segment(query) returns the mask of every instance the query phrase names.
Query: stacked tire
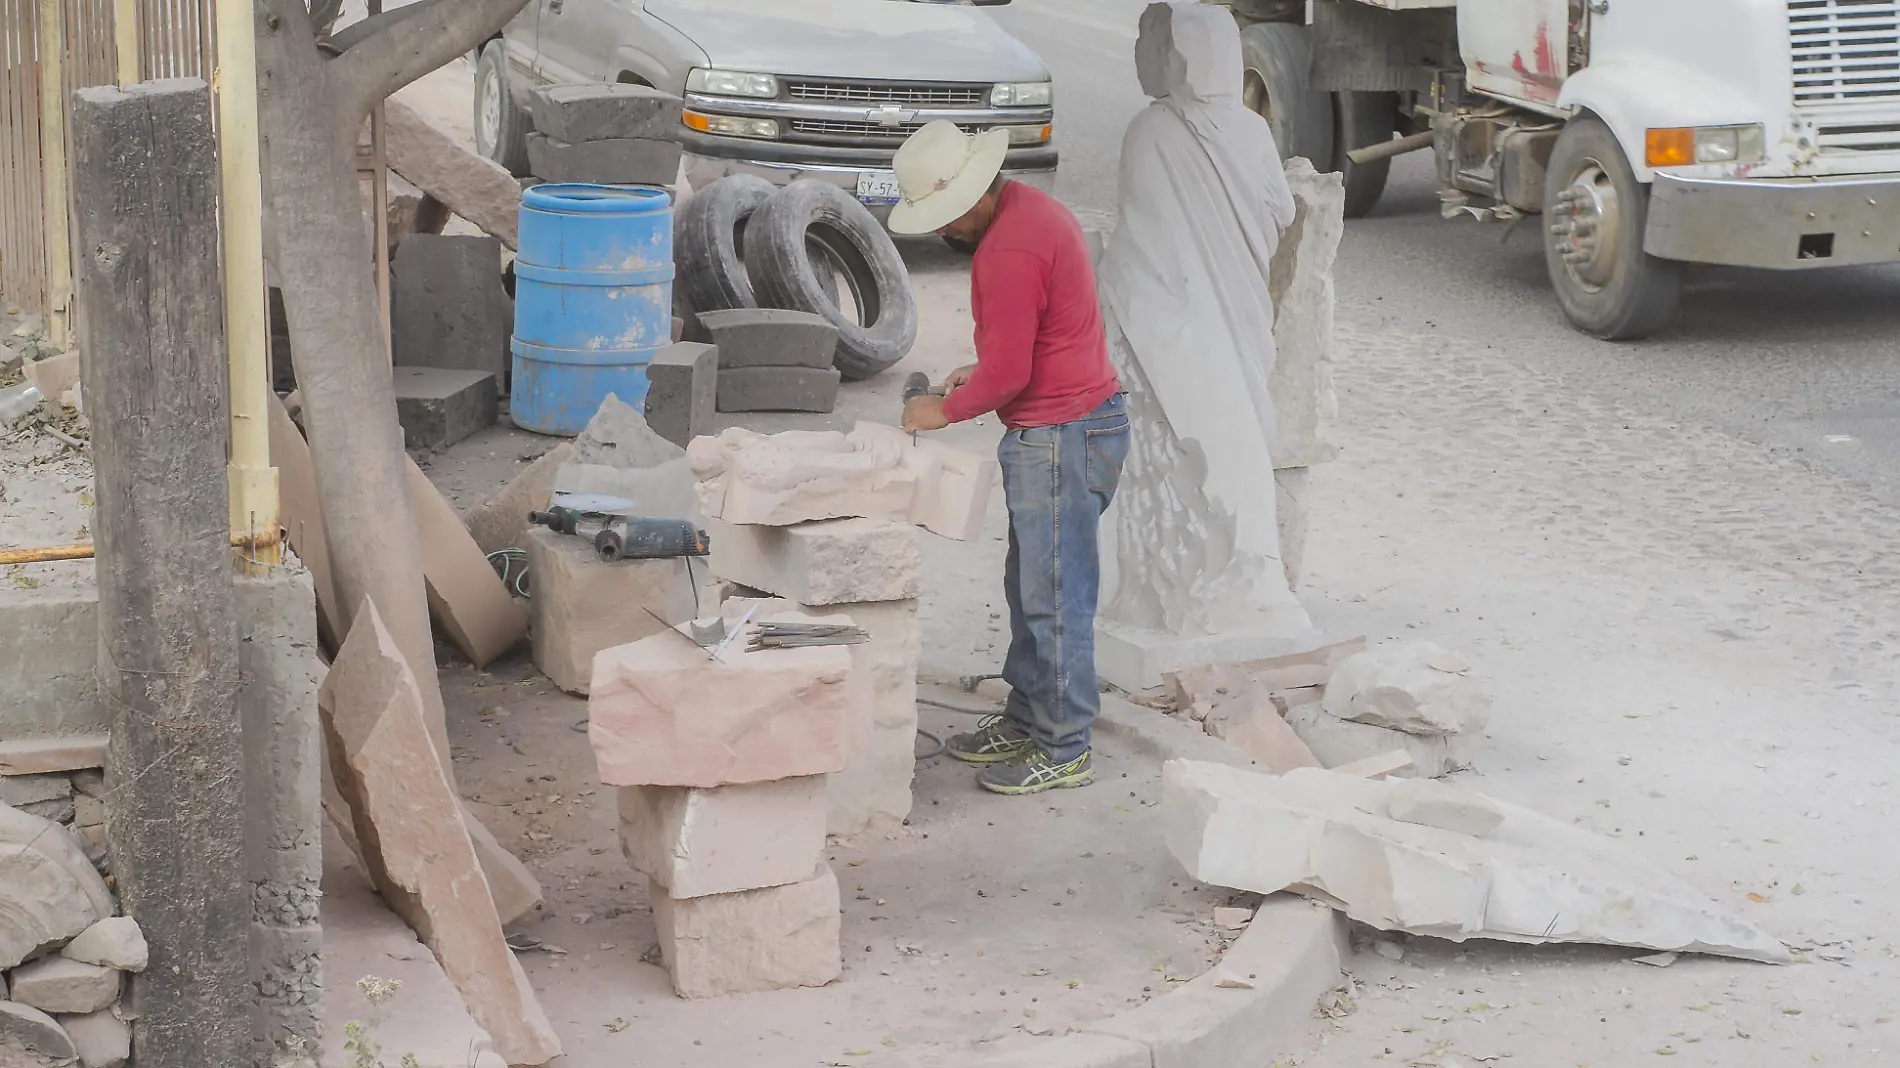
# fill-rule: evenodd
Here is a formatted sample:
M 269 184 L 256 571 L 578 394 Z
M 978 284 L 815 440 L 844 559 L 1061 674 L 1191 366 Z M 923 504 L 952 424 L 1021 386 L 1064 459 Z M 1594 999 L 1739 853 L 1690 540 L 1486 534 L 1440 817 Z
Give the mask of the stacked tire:
M 839 330 L 834 364 L 845 380 L 867 380 L 900 361 L 917 339 L 917 308 L 906 267 L 892 239 L 870 211 L 842 188 L 816 179 L 800 179 L 781 188 L 755 176 L 733 174 L 694 192 L 677 214 L 675 226 L 675 289 L 690 330 L 700 312 L 751 308 L 774 308 L 812 313 L 830 321 Z

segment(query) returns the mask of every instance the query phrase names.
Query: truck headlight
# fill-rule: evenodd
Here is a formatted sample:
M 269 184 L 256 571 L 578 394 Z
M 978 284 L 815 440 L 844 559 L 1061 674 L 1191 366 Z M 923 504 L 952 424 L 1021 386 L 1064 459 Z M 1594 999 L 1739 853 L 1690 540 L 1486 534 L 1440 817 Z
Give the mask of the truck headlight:
M 696 68 L 690 71 L 686 85 L 687 91 L 719 96 L 773 98 L 779 95 L 778 80 L 774 75 Z
M 1052 131 L 1051 124 L 1042 124 L 1038 125 L 1014 126 L 999 127 L 1008 132 L 1010 146 L 1043 144 L 1050 139 Z
M 992 107 L 1047 107 L 1052 104 L 1053 96 L 1052 83 L 1048 81 L 1019 83 L 1000 83 L 993 86 L 990 98 Z
M 779 137 L 779 126 L 777 120 L 708 114 L 686 109 L 682 114 L 682 121 L 685 126 L 699 132 L 717 135 L 763 139 L 775 139 Z
M 1646 161 L 1650 167 L 1681 166 L 1699 163 L 1757 163 L 1765 158 L 1765 131 L 1761 123 L 1725 126 L 1651 129 L 1646 134 Z

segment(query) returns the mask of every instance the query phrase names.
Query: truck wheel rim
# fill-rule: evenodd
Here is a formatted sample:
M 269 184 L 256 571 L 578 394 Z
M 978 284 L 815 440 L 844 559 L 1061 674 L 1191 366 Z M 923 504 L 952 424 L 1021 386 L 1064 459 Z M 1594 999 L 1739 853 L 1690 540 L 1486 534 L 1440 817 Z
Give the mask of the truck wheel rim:
M 487 72 L 481 80 L 479 93 L 480 107 L 479 147 L 486 152 L 498 143 L 501 114 L 499 79 L 493 72 Z
M 1244 73 L 1242 101 L 1243 106 L 1267 120 L 1278 150 L 1284 158 L 1288 150 L 1281 122 L 1274 112 L 1270 96 L 1264 76 L 1249 67 Z
M 1553 248 L 1564 264 L 1567 272 L 1580 286 L 1594 292 L 1608 284 L 1614 276 L 1621 235 L 1622 211 L 1615 183 L 1599 161 L 1584 160 L 1571 183 L 1558 194 L 1550 228 Z

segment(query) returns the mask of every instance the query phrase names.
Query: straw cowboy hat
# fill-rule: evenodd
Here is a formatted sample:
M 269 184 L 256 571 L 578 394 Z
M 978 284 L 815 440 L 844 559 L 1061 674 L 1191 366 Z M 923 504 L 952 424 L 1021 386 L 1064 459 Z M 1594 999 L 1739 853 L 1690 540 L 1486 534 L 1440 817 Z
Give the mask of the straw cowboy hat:
M 995 128 L 971 136 L 949 120 L 933 120 L 915 131 L 896 152 L 893 163 L 901 198 L 890 214 L 888 226 L 894 233 L 915 235 L 933 232 L 963 216 L 982 199 L 1001 170 L 1010 143 L 1007 131 Z

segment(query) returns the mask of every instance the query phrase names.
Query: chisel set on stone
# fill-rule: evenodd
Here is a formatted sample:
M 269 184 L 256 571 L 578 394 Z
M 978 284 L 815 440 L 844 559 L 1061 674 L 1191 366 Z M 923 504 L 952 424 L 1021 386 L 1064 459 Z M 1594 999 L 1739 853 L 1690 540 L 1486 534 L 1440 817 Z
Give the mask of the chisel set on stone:
M 869 640 L 868 632 L 859 627 L 840 624 L 761 622 L 751 635 L 747 647 L 748 651 L 781 648 L 800 648 L 818 646 L 863 644 Z

